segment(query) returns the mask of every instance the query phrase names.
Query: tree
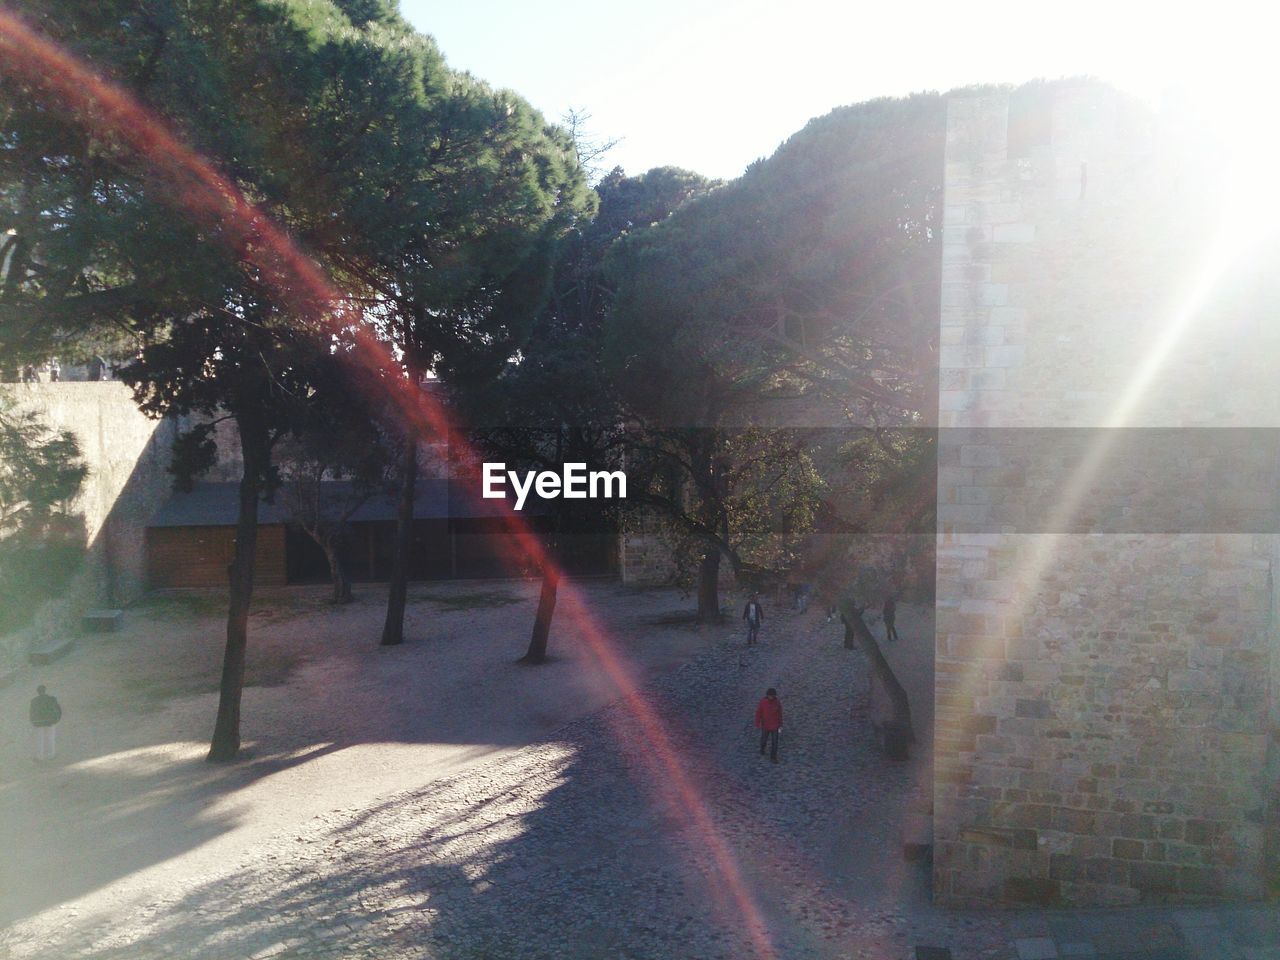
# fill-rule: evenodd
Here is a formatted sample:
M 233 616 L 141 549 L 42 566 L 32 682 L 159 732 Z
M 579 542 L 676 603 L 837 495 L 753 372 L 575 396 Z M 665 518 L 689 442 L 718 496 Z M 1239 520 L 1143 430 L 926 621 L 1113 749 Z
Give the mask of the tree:
M 466 343 L 493 333 L 474 319 L 516 310 L 518 278 L 536 282 L 537 271 L 519 254 L 551 234 L 547 222 L 575 210 L 572 164 L 563 162 L 557 139 L 522 102 L 448 70 L 431 40 L 415 34 L 386 5 L 247 3 L 229 12 L 216 3 L 160 3 L 140 11 L 108 4 L 61 12 L 34 3 L 25 8 L 50 34 L 97 55 L 98 65 L 154 111 L 150 116 L 118 98 L 107 102 L 97 81 L 72 82 L 74 72 L 39 42 L 7 45 L 6 81 L 20 87 L 19 108 L 4 114 L 3 163 L 7 272 L 0 300 L 0 340 L 31 355 L 104 324 L 124 325 L 142 348 L 123 372 L 146 410 L 157 415 L 187 411 L 236 419 L 244 460 L 222 688 L 210 759 L 234 757 L 239 745 L 239 707 L 259 496 L 276 482 L 272 451 L 314 389 L 307 367 L 335 353 L 367 366 L 379 360 L 354 349 L 371 314 L 404 293 L 421 312 L 414 317 Z M 349 297 L 337 299 L 275 224 L 283 224 L 345 284 Z M 190 155 L 153 121 L 156 113 L 220 161 L 221 175 Z M 192 470 L 208 452 L 208 436 L 197 430 L 182 447 Z
M 386 419 L 385 404 L 376 399 L 380 386 L 361 368 L 342 367 L 335 358 L 312 364 L 312 400 L 299 408 L 299 419 L 276 453 L 282 482 L 276 496 L 290 523 L 311 538 L 323 552 L 328 563 L 335 605 L 352 602 L 351 581 L 343 557 L 349 521 L 370 499 L 385 492 L 388 486 L 390 465 L 395 453 L 381 424 Z M 364 383 L 359 390 L 352 389 L 362 372 Z M 317 383 L 326 371 L 330 377 L 329 383 Z
M 809 499 L 806 488 L 816 479 L 806 464 L 798 433 L 758 426 L 771 402 L 796 395 L 779 376 L 776 349 L 758 333 L 758 322 L 750 299 L 739 300 L 742 273 L 750 266 L 734 256 L 741 211 L 738 187 L 732 184 L 691 203 L 663 223 L 632 235 L 613 249 L 607 267 L 618 289 L 605 327 L 605 364 L 626 416 L 628 477 L 632 479 L 631 502 L 658 510 L 672 525 L 677 558 L 697 565 L 698 620 L 705 622 L 719 620 L 720 559 L 727 557 L 738 576 L 757 580 L 769 574 L 766 565 L 748 555 L 742 533 L 748 527 L 785 525 L 787 520 L 764 508 L 779 504 L 797 522 Z M 771 500 L 768 491 L 787 487 L 797 495 L 788 505 Z
M 402 642 L 418 462 L 416 440 L 444 428 L 417 392 L 429 376 L 439 377 L 453 393 L 476 388 L 495 379 L 518 350 L 546 294 L 553 255 L 562 233 L 591 209 L 588 190 L 567 133 L 546 123 L 527 103 L 507 91 L 495 91 L 465 75 L 448 74 L 437 56 L 422 59 L 421 97 L 398 131 L 396 162 L 379 166 L 376 186 L 383 196 L 376 215 L 336 258 L 341 272 L 365 293 L 363 307 L 382 340 L 389 346 L 407 399 L 399 424 L 402 435 L 396 542 L 382 644 Z
M 821 486 L 805 485 L 812 472 L 799 453 L 809 441 L 784 427 L 896 424 L 932 407 L 941 186 L 946 101 L 935 94 L 899 100 L 879 100 L 837 110 L 811 122 L 768 159 L 751 166 L 742 177 L 615 248 L 610 263 L 619 290 L 609 324 L 611 370 L 634 421 L 638 452 L 666 465 L 667 493 L 649 498 L 678 528 L 700 543 L 699 617 L 715 617 L 720 558 L 752 573 L 735 544 L 735 521 L 726 508 L 735 491 L 763 483 L 791 485 L 807 503 Z M 803 532 L 804 510 L 767 518 L 784 540 Z M 747 478 L 734 464 L 745 445 L 758 475 Z
M 332 442 L 321 442 L 321 434 L 307 433 L 295 443 L 287 443 L 279 456 L 284 476 L 278 498 L 290 523 L 311 538 L 323 552 L 329 567 L 334 605 L 352 602 L 352 584 L 343 556 L 350 520 L 372 498 L 382 492 L 388 479 L 386 469 L 387 458 L 376 433 L 361 441 L 359 434 L 340 432 L 326 437 Z
M 819 598 L 841 618 L 846 649 L 861 648 L 876 680 L 890 701 L 893 722 L 913 740 L 911 708 L 906 692 L 889 664 L 867 622 L 867 615 L 890 597 L 932 598 L 934 570 L 936 463 L 936 434 L 930 429 L 904 428 L 859 431 L 856 435 L 830 433 L 827 445 L 815 444 L 815 456 L 830 479 L 820 507 L 820 531 L 810 535 L 801 546 L 799 568 L 816 587 Z
M 479 448 L 515 469 L 539 469 L 561 472 L 565 463 L 587 463 L 594 469 L 619 467 L 623 443 L 622 414 L 602 365 L 604 316 L 612 295 L 602 268 L 611 246 L 632 230 L 661 221 L 693 197 L 706 192 L 714 185 L 701 176 L 674 168 L 657 168 L 634 178 L 615 167 L 596 188 L 599 201 L 595 216 L 579 220 L 558 246 L 548 299 L 534 320 L 517 362 L 509 365 L 486 389 L 468 391 L 463 397 L 465 415 L 473 422 Z M 561 535 L 570 530 L 615 528 L 619 520 L 617 505 L 610 501 L 578 503 L 561 498 L 552 502 L 554 526 L 542 568 L 542 586 L 528 648 L 520 663 L 545 663 L 560 574 L 556 557 Z M 575 137 L 580 158 L 589 153 Z
M 22 411 L 0 395 L 0 634 L 13 629 L 34 611 L 38 602 L 58 594 L 66 585 L 85 549 L 84 521 L 70 513 L 70 504 L 88 474 L 76 441 L 70 433 L 51 431 L 33 411 Z

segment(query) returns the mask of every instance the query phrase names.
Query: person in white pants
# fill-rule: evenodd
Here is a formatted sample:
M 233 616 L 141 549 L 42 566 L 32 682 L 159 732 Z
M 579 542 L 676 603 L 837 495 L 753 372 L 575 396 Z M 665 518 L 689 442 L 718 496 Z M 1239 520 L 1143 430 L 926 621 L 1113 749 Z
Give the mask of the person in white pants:
M 37 696 L 30 702 L 29 717 L 33 728 L 34 758 L 37 762 L 54 759 L 56 752 L 56 731 L 62 712 L 57 700 L 46 692 L 45 686 L 41 685 L 37 687 Z

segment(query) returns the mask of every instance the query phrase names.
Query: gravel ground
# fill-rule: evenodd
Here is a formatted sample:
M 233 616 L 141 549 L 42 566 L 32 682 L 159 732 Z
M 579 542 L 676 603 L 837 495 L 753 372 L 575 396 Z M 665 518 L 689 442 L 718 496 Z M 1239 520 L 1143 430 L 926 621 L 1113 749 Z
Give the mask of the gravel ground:
M 664 616 L 684 605 L 671 594 L 595 584 L 585 599 L 626 655 L 639 698 L 610 700 L 608 669 L 568 632 L 552 642 L 568 656 L 537 672 L 506 666 L 487 637 L 527 625 L 533 588 L 512 588 L 519 601 L 494 609 L 434 609 L 426 620 L 439 643 L 411 643 L 388 658 L 350 644 L 323 652 L 314 646 L 334 630 L 330 619 L 282 614 L 277 628 L 294 642 L 312 625 L 304 658 L 246 704 L 274 725 L 237 769 L 200 764 L 198 743 L 142 735 L 143 747 L 106 750 L 61 772 L 43 771 L 0 791 L 0 814 L 26 813 L 27 849 L 53 851 L 55 868 L 41 874 L 35 855 L 24 864 L 47 894 L 26 904 L 20 875 L 5 877 L 14 921 L 0 936 L 2 957 L 213 958 L 318 956 L 458 960 L 617 958 L 908 958 L 915 944 L 951 945 L 957 957 L 1006 957 L 1009 938 L 999 915 L 944 912 L 930 907 L 923 867 L 902 862 L 896 832 L 907 798 L 927 787 L 927 763 L 892 764 L 879 757 L 870 725 L 865 662 L 819 614 L 772 613 L 759 646 L 745 649 L 736 627 L 699 631 Z M 96 866 L 88 883 L 57 884 L 79 870 L 66 838 L 77 782 L 100 767 L 82 804 L 95 835 L 116 833 L 125 843 L 89 845 Z M 750 717 L 766 686 L 778 687 L 787 714 L 777 766 L 758 754 Z M 168 700 L 142 727 L 188 725 L 207 694 Z M 925 611 L 903 609 L 898 623 L 908 643 L 931 645 L 933 627 Z M 142 783 L 144 812 L 131 808 L 129 788 Z M 52 804 L 57 816 L 31 816 L 39 797 Z M 109 774 L 120 778 L 113 793 L 100 782 Z

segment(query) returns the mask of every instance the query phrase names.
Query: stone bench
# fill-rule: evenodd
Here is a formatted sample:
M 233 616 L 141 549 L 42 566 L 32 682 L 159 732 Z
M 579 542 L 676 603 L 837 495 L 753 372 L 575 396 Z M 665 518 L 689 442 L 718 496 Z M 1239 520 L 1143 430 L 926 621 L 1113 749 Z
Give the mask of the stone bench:
M 46 665 L 68 653 L 75 646 L 75 639 L 71 637 L 53 639 L 31 649 L 28 655 L 29 662 L 34 665 Z
M 123 611 L 119 609 L 99 609 L 86 612 L 82 618 L 82 627 L 85 632 L 92 633 L 115 632 L 119 629 L 123 619 Z

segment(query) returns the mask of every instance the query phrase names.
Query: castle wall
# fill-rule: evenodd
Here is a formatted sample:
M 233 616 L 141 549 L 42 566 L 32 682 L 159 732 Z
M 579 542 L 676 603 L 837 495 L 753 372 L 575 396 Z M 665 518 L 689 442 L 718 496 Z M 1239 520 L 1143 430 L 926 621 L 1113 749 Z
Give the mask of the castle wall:
M 938 900 L 952 905 L 1105 904 L 1263 894 L 1276 816 L 1275 672 L 1277 661 L 1274 581 L 1280 451 L 1270 433 L 1280 424 L 1280 392 L 1274 389 L 1280 334 L 1263 254 L 1242 243 L 1247 225 L 1222 218 L 1230 205 L 1221 157 L 1193 149 L 1196 138 L 1095 85 L 1046 87 L 1039 104 L 1005 94 L 957 99 L 950 106 L 947 146 L 939 414 L 934 881 Z

